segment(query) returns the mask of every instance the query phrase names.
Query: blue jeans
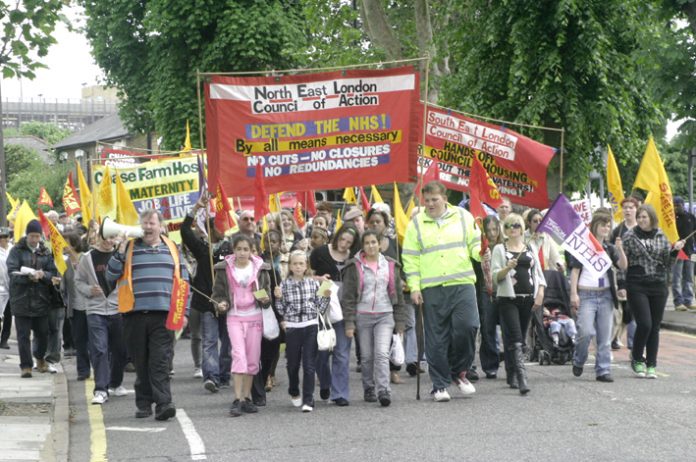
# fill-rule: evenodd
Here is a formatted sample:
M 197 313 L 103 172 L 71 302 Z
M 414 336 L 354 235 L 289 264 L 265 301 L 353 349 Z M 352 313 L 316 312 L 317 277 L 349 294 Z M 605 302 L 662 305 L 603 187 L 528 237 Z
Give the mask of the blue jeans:
M 229 383 L 232 359 L 231 354 L 231 347 L 227 331 L 226 316 L 220 316 L 216 317 L 213 312 L 202 312 L 201 318 L 202 363 L 201 363 L 204 380 L 211 380 L 219 385 L 222 383 Z
M 390 392 L 390 370 L 389 366 L 390 348 L 395 325 L 393 312 L 378 314 L 357 314 L 356 325 L 361 347 L 362 382 L 364 390 L 374 389 L 378 392 Z
M 88 332 L 87 315 L 85 311 L 73 310 L 72 325 L 72 332 L 73 342 L 76 352 L 77 373 L 78 377 L 82 377 L 87 378 L 90 374 L 90 361 L 88 343 Z
M 693 262 L 690 260 L 681 260 L 677 259 L 674 264 L 672 270 L 672 291 L 674 306 L 682 305 L 691 306 L 693 299 L 693 279 L 694 275 Z
M 107 391 L 109 387 L 116 388 L 122 384 L 126 357 L 123 330 L 122 314 L 109 315 L 87 314 L 87 321 L 89 332 L 89 345 L 90 355 L 94 371 L 95 391 Z
M 351 345 L 352 339 L 345 336 L 345 326 L 344 321 L 340 321 L 333 324 L 337 339 L 336 345 L 332 352 L 324 351 L 319 351 L 317 359 L 317 373 L 319 377 L 320 385 L 320 389 L 330 389 L 330 399 L 334 400 L 342 398 L 350 401 L 349 388 L 349 369 Z M 331 356 L 331 367 L 329 367 L 329 356 Z
M 574 365 L 582 367 L 587 360 L 590 342 L 595 336 L 597 346 L 595 366 L 595 371 L 597 376 L 609 374 L 611 370 L 611 348 L 613 313 L 614 306 L 610 290 L 594 291 L 578 289 L 580 304 L 577 316 L 577 323 L 578 333 L 573 360 Z

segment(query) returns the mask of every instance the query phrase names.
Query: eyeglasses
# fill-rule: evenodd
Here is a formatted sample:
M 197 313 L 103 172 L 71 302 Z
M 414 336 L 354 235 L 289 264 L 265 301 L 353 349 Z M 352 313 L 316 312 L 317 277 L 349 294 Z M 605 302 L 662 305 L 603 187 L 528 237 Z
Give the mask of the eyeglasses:
M 505 224 L 504 227 L 506 230 L 513 229 L 521 229 L 522 227 L 523 226 L 519 223 L 508 223 L 510 224 Z

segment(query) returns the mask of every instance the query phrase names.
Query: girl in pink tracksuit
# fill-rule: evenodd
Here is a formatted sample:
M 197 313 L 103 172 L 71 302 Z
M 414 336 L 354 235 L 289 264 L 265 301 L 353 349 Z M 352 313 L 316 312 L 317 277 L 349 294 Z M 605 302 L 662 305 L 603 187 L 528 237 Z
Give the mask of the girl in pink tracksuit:
M 263 325 L 261 309 L 270 309 L 271 302 L 269 297 L 271 288 L 268 272 L 262 271 L 264 264 L 262 258 L 251 254 L 255 244 L 248 236 L 238 235 L 232 241 L 233 254 L 226 256 L 224 261 L 215 265 L 216 277 L 212 297 L 217 303 L 219 313 L 227 313 L 227 324 L 232 350 L 232 367 L 231 371 L 234 383 L 235 399 L 230 410 L 230 416 L 237 417 L 245 413 L 254 413 L 258 411 L 251 399 L 251 390 L 254 376 L 259 370 Z M 255 295 L 256 291 L 265 290 L 264 296 Z
M 388 406 L 391 402 L 390 385 L 389 352 L 394 330 L 401 335 L 404 331 L 406 318 L 401 281 L 398 262 L 381 254 L 378 234 L 373 231 L 366 231 L 362 237 L 362 250 L 345 267 L 343 277 L 343 292 L 341 300 L 347 337 L 352 337 L 357 327 L 361 348 L 362 377 L 365 401 L 372 402 L 379 401 L 382 406 Z

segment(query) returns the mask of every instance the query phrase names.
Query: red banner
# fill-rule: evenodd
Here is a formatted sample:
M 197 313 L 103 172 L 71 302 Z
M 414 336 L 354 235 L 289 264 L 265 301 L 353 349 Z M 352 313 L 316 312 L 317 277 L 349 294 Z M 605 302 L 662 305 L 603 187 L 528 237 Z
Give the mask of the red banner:
M 69 172 L 66 181 L 64 188 L 62 201 L 65 212 L 69 215 L 72 215 L 80 211 L 81 209 L 77 193 L 74 184 L 72 177 L 72 172 Z
M 441 181 L 453 190 L 468 191 L 472 156 L 476 155 L 496 185 L 501 195 L 508 197 L 514 203 L 542 209 L 547 208 L 549 203 L 546 182 L 548 165 L 555 152 L 554 148 L 540 143 L 501 126 L 479 121 L 456 113 L 450 110 L 428 107 L 426 130 L 426 145 L 423 157 L 418 158 L 419 168 L 428 168 L 434 159 L 438 160 Z
M 248 195 L 254 188 L 255 165 L 260 162 L 264 171 L 264 182 L 268 193 L 292 190 L 325 189 L 409 181 L 415 174 L 415 156 L 418 134 L 411 130 L 413 111 L 417 110 L 419 89 L 418 75 L 410 67 L 384 70 L 352 70 L 340 72 L 273 77 L 253 77 L 249 78 L 213 76 L 205 88 L 209 178 L 211 191 L 220 180 L 230 196 Z
M 183 326 L 189 293 L 189 286 L 187 282 L 181 278 L 173 277 L 172 293 L 169 311 L 165 325 L 167 329 L 174 331 L 180 330 Z

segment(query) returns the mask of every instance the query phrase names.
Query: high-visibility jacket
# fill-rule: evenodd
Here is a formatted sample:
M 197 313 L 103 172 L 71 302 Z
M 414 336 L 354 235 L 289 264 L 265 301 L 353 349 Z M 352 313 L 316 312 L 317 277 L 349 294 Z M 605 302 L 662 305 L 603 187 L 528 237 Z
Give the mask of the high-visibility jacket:
M 413 290 L 422 290 L 429 287 L 463 284 L 475 284 L 476 278 L 471 259 L 480 261 L 480 253 L 481 237 L 472 215 L 465 209 L 448 204 L 445 213 L 438 219 L 433 219 L 424 212 L 419 213 L 409 222 L 403 244 L 402 259 L 408 285 Z

